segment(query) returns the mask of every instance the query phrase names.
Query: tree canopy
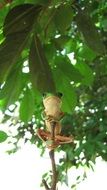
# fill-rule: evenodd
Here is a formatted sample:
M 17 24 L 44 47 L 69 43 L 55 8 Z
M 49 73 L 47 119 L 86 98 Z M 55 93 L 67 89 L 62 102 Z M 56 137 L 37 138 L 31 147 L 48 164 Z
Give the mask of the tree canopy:
M 63 171 L 75 165 L 77 167 L 80 165 L 91 167 L 91 163 L 95 161 L 96 157 L 100 156 L 105 160 L 107 160 L 107 4 L 106 0 L 35 0 L 16 0 L 14 1 L 1 1 L 0 8 L 0 108 L 3 114 L 1 122 L 8 124 L 10 132 L 9 135 L 13 140 L 6 141 L 14 144 L 14 149 L 8 151 L 9 153 L 14 152 L 18 149 L 18 143 L 21 138 L 26 142 L 30 140 L 30 141 L 35 144 L 44 151 L 44 146 L 35 133 L 37 129 L 44 126 L 43 119 L 41 115 L 43 110 L 42 99 L 42 94 L 45 92 L 52 92 L 50 93 L 60 92 L 63 94 L 62 101 L 62 111 L 66 113 L 61 121 L 62 127 L 62 134 L 68 135 L 72 134 L 75 139 L 75 143 L 61 146 L 57 148 L 57 151 L 63 150 L 66 156 L 60 159 L 60 170 Z M 0 130 L 0 142 L 4 141 L 7 137 L 6 133 Z M 14 127 L 17 131 L 15 136 L 11 131 Z M 60 181 L 64 182 L 63 175 L 59 176 Z

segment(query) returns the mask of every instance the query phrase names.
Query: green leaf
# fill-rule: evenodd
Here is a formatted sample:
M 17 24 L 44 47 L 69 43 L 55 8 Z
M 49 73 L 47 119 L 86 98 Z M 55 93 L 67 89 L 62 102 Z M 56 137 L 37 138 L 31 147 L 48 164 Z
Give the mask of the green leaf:
M 74 90 L 74 88 L 72 88 L 72 87 L 67 80 L 65 81 L 64 79 L 63 84 L 64 82 L 62 89 L 61 87 L 62 91 L 63 89 L 64 95 L 62 99 L 62 109 L 64 112 L 71 113 L 74 109 L 77 103 L 77 96 Z
M 19 34 L 15 33 L 17 34 L 13 34 L 15 35 L 13 36 L 8 37 L 1 45 L 0 48 L 0 82 L 3 82 L 6 78 L 10 71 L 12 67 L 17 61 L 23 49 L 24 48 L 29 36 L 28 37 L 28 33 L 21 33 L 20 37 Z
M 105 32 L 106 31 L 107 33 L 107 18 L 106 17 L 102 19 L 104 20 L 101 21 L 101 25 Z
M 96 54 L 93 50 L 88 47 L 89 46 L 83 45 L 85 46 L 81 46 L 79 49 L 78 54 L 81 58 L 85 58 L 87 60 L 92 61 L 94 58 L 95 60 Z
M 55 64 L 58 69 L 62 72 L 64 72 L 62 73 L 66 75 L 65 76 L 69 78 L 70 82 L 72 81 L 77 82 L 81 82 L 84 77 L 83 76 L 79 71 L 79 70 L 74 67 L 76 66 L 73 66 L 70 62 L 69 58 L 66 56 L 61 57 L 63 56 L 57 56 L 55 60 Z
M 70 79 L 69 81 L 65 74 L 63 73 L 62 73 L 58 68 L 53 71 L 54 75 L 54 78 L 56 83 L 56 87 L 57 91 L 63 93 L 62 102 L 62 109 L 64 112 L 71 113 L 74 109 L 76 105 L 77 101 L 77 97 L 75 92 L 74 89 L 70 83 Z
M 50 8 L 43 12 L 43 14 L 40 18 L 39 20 L 40 28 L 41 32 L 42 32 L 45 39 L 46 40 L 48 40 L 48 38 L 53 38 L 54 37 L 56 33 L 56 29 L 54 21 L 54 18 L 53 20 L 56 10 L 53 6 L 53 8 Z
M 54 23 L 55 21 L 56 26 L 60 32 L 64 32 L 68 27 L 70 27 L 72 21 L 73 15 L 73 11 L 71 7 L 72 6 L 66 5 L 60 5 L 62 6 L 58 7 L 54 18 Z
M 41 6 L 39 5 L 33 6 L 35 5 L 29 4 L 22 4 L 24 5 L 19 5 L 15 7 L 11 10 L 9 12 L 6 17 L 4 22 L 4 26 L 3 31 L 5 36 L 6 36 L 16 33 L 25 32 L 29 32 L 31 29 L 34 22 L 38 15 L 41 10 Z
M 56 49 L 53 43 L 49 43 L 51 44 L 45 44 L 44 47 L 45 54 L 48 61 L 48 62 L 52 62 L 53 59 L 56 54 Z
M 53 6 L 57 6 L 61 4 L 62 2 L 62 0 L 53 0 L 52 3 Z
M 8 136 L 5 132 L 0 130 L 0 143 L 4 142 L 6 140 Z
M 106 50 L 104 45 L 102 41 L 102 37 L 98 31 L 90 16 L 89 16 L 85 10 L 81 10 L 79 11 L 78 12 L 78 13 L 76 17 L 76 21 L 78 28 L 82 33 L 86 43 L 92 50 L 99 54 L 104 54 Z
M 48 5 L 49 1 L 50 0 L 26 0 L 24 1 L 29 3 L 30 2 L 31 3 L 42 4 L 46 6 L 47 3 Z
M 82 80 L 82 84 L 88 85 L 86 86 L 92 85 L 94 78 L 93 72 L 89 66 L 85 63 L 83 61 L 81 64 L 81 60 L 80 62 L 79 60 L 75 66 L 75 69 L 76 67 L 79 71 L 84 77 Z
M 29 123 L 27 122 L 31 119 L 34 112 L 35 107 L 34 98 L 34 97 L 31 90 L 28 88 L 27 88 L 24 94 L 24 98 L 23 96 L 21 103 L 20 104 L 19 114 L 21 121 L 26 122 L 24 123 Z
M 5 20 L 4 29 L 4 33 L 6 37 L 5 41 L 1 44 L 0 49 L 0 82 L 2 83 L 6 78 L 10 71 L 12 67 L 17 61 L 28 40 L 29 40 L 31 29 L 32 31 L 33 24 L 38 12 L 34 11 L 35 10 L 34 8 L 32 9 L 33 13 L 31 12 L 29 12 L 29 17 L 27 17 L 28 20 L 25 19 L 27 13 L 29 9 L 31 10 L 32 5 L 27 6 L 26 8 L 26 5 L 20 5 L 20 6 L 13 8 L 8 14 Z M 26 27 L 24 26 L 22 26 L 26 20 Z M 21 10 L 18 13 L 17 12 L 17 10 Z M 17 14 L 15 15 L 15 10 Z M 31 19 L 33 21 L 30 23 Z M 35 12 L 35 16 L 34 18 L 34 14 Z M 21 16 L 24 15 L 24 17 Z M 30 6 L 30 8 L 28 7 Z M 23 24 L 22 22 L 23 20 Z M 20 8 L 22 9 L 19 9 Z
M 49 66 L 46 58 L 40 41 L 38 37 L 36 37 L 38 36 L 34 37 L 31 45 L 29 59 L 29 65 L 31 77 L 31 80 L 34 87 L 41 92 L 55 92 L 55 88 L 54 83 L 52 76 L 52 72 L 51 71 L 50 66 Z
M 0 27 L 3 26 L 4 19 L 6 15 L 8 12 L 8 7 L 6 6 L 2 9 L 0 9 Z
M 23 75 L 21 69 L 23 68 L 20 68 L 16 67 L 16 68 L 12 70 L 7 78 L 7 79 L 3 87 L 0 91 L 0 99 L 4 99 L 8 100 L 6 102 L 7 105 L 4 106 L 8 107 L 11 104 L 15 102 L 19 98 L 19 94 L 20 95 L 23 88 L 24 87 L 22 81 L 23 83 Z
M 54 39 L 53 41 L 54 45 L 55 43 L 56 49 L 61 50 L 66 49 L 66 45 L 71 39 L 71 37 L 62 35 L 59 37 Z

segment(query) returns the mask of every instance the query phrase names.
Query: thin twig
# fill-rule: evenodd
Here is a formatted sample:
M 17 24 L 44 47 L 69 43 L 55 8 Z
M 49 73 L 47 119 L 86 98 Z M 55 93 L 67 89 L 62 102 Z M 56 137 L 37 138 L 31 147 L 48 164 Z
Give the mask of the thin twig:
M 47 184 L 45 180 L 43 178 L 42 182 L 46 190 L 50 190 L 50 189 Z

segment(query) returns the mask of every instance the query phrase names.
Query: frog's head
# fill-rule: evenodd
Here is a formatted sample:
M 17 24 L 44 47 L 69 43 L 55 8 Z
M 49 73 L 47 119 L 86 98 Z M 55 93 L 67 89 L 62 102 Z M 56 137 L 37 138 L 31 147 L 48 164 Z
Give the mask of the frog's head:
M 43 99 L 44 99 L 51 96 L 55 96 L 61 99 L 61 98 L 63 94 L 60 92 L 56 92 L 58 93 L 43 93 Z
M 46 115 L 50 116 L 49 115 L 55 118 L 59 117 L 61 111 L 62 99 L 61 98 L 62 94 L 60 93 L 55 94 L 49 93 L 45 93 L 47 94 L 44 94 L 43 101 L 43 103 L 45 110 Z

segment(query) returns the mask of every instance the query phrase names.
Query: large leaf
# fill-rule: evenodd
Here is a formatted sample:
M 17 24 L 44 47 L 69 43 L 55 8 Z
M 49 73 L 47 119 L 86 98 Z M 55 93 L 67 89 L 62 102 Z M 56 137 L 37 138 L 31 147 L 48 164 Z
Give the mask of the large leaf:
M 1 44 L 0 49 L 0 82 L 3 82 L 6 78 L 10 71 L 12 67 L 17 61 L 22 51 L 25 46 L 28 39 L 29 35 L 28 33 L 21 33 L 21 34 L 20 36 L 17 32 L 16 34 L 13 35 L 15 36 L 10 36 Z
M 83 76 L 79 71 L 79 70 L 74 67 L 70 62 L 69 58 L 66 56 L 61 57 L 63 56 L 57 56 L 55 60 L 55 64 L 58 69 L 62 72 L 63 72 L 64 75 L 69 78 L 70 81 L 73 82 L 71 81 L 77 82 L 81 82 L 84 77 Z
M 33 6 L 32 11 L 31 10 L 32 5 L 20 5 L 20 6 L 13 8 L 8 14 L 5 20 L 4 29 L 4 33 L 6 37 L 5 41 L 1 44 L 0 49 L 0 82 L 3 82 L 7 76 L 10 71 L 12 67 L 17 61 L 28 40 L 32 29 L 35 18 L 36 17 L 37 19 L 38 13 L 38 8 L 36 13 L 36 8 L 35 6 L 35 10 Z M 29 16 L 25 15 L 29 13 Z M 27 11 L 30 9 L 30 12 Z M 16 16 L 15 14 L 16 11 Z M 33 16 L 35 15 L 35 17 Z M 26 18 L 27 16 L 27 20 Z M 31 24 L 30 22 L 31 20 Z M 27 24 L 24 24 L 25 23 Z M 27 26 L 24 26 L 25 25 Z
M 56 29 L 54 21 L 54 18 L 53 20 L 56 10 L 53 6 L 53 8 L 50 8 L 45 11 L 42 12 L 42 15 L 39 20 L 40 28 L 41 31 L 44 35 L 46 41 L 46 37 L 48 41 L 48 38 L 53 38 L 54 37 L 56 33 Z
M 0 130 L 0 143 L 4 142 L 6 140 L 8 136 L 5 132 Z
M 27 88 L 25 92 L 22 100 L 20 106 L 20 110 L 19 110 L 21 122 L 22 121 L 26 123 L 29 123 L 27 122 L 31 119 L 34 112 L 35 106 L 34 101 L 34 97 L 31 90 L 28 88 Z
M 0 91 L 0 99 L 6 99 L 7 101 L 6 100 L 7 105 L 4 106 L 8 107 L 11 104 L 15 102 L 18 99 L 23 87 L 24 87 L 23 84 L 23 77 L 22 73 L 21 68 L 16 67 L 16 68 L 12 70 L 7 78 L 7 79 L 3 87 Z
M 62 109 L 64 112 L 71 113 L 74 109 L 76 105 L 77 101 L 77 96 L 74 90 L 74 89 L 70 83 L 70 79 L 69 81 L 68 79 L 64 73 L 62 72 L 57 68 L 57 70 L 56 68 L 53 72 L 54 74 L 54 78 L 56 83 L 56 87 L 57 91 L 63 93 L 62 102 Z
M 31 76 L 31 80 L 34 87 L 41 92 L 54 92 L 55 90 L 54 82 L 52 77 L 52 73 L 49 65 L 48 64 L 47 60 L 44 53 L 41 43 L 38 37 L 36 35 L 33 39 L 30 50 L 29 63 L 30 72 Z
M 11 34 L 22 32 L 29 32 L 29 29 L 30 31 L 35 19 L 37 18 L 38 14 L 41 10 L 41 6 L 37 5 L 35 6 L 31 4 L 25 4 L 23 5 L 19 5 L 15 7 L 11 10 L 10 11 L 7 15 L 5 19 L 3 31 L 5 36 L 7 36 Z
M 76 17 L 76 21 L 78 28 L 82 33 L 86 43 L 90 48 L 96 52 L 96 53 L 101 54 L 105 53 L 105 47 L 102 41 L 102 38 L 95 25 L 93 21 L 90 16 L 89 16 L 85 10 L 81 10 L 79 11 L 78 12 L 78 13 Z
M 71 24 L 73 16 L 73 11 L 71 7 L 72 6 L 66 5 L 62 5 L 57 9 L 54 19 L 55 17 L 55 22 L 56 26 L 60 32 L 62 32 L 66 30 Z

